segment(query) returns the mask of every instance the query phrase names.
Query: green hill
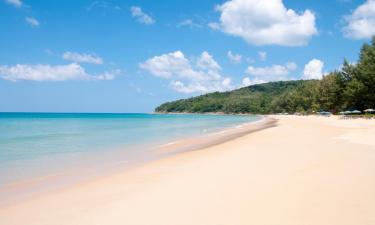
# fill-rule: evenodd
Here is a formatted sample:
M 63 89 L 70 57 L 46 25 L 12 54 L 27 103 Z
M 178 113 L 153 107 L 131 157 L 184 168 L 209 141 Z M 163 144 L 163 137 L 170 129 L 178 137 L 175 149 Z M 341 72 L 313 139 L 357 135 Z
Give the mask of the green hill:
M 284 81 L 253 85 L 228 92 L 216 92 L 187 99 L 185 99 L 164 103 L 155 109 L 156 112 L 178 112 L 199 113 L 212 112 L 235 113 L 268 113 L 273 112 L 272 108 L 276 103 L 279 97 L 302 88 L 303 87 L 312 83 L 316 83 L 318 81 L 304 81 Z

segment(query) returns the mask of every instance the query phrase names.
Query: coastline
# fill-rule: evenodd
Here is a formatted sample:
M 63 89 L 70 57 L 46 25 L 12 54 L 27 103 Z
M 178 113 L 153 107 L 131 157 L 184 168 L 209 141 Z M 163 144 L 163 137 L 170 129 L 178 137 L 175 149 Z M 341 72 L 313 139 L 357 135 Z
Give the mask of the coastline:
M 244 123 L 235 127 L 231 127 L 214 132 L 190 138 L 179 139 L 172 142 L 161 145 L 154 148 L 155 151 L 169 155 L 171 155 L 189 151 L 194 151 L 199 150 L 220 144 L 227 142 L 251 133 L 255 132 L 275 126 L 278 120 L 264 115 L 260 120 Z
M 270 116 L 277 121 L 277 126 L 246 134 L 218 144 L 205 147 L 200 151 L 189 151 L 156 160 L 124 172 L 114 174 L 7 207 L 0 207 L 0 221 L 4 224 L 67 224 L 71 225 L 100 224 L 146 224 L 182 224 L 210 224 L 214 225 L 235 224 L 271 224 L 278 225 L 317 224 L 326 225 L 333 224 L 348 225 L 373 223 L 375 207 L 375 142 L 371 135 L 375 130 L 375 121 L 355 120 L 340 120 L 336 117 L 322 117 Z
M 260 114 L 246 113 L 234 113 L 216 112 L 202 112 L 198 113 L 188 112 L 154 112 L 149 114 L 164 115 L 164 114 L 167 115 L 228 115 L 245 116 L 256 116 Z M 264 114 L 263 116 L 265 116 Z
M 48 173 L 44 175 L 21 180 L 0 186 L 0 207 L 14 204 L 43 195 L 68 188 L 76 185 L 94 180 L 117 173 L 129 170 L 160 159 L 189 151 L 193 151 L 219 144 L 258 130 L 265 129 L 276 122 L 270 118 L 266 119 L 263 115 L 259 120 L 247 122 L 239 125 L 220 129 L 220 130 L 182 138 L 177 138 L 171 142 L 159 145 L 151 144 L 147 144 L 131 147 L 135 149 L 141 148 L 145 149 L 147 154 L 143 153 L 143 156 L 135 156 L 129 159 L 122 152 L 127 149 L 120 148 L 112 150 L 107 153 L 93 153 L 96 155 L 90 155 L 91 153 L 85 157 L 85 161 L 90 162 L 96 158 L 106 157 L 108 161 L 105 165 L 101 165 L 97 168 L 93 165 L 99 162 L 92 163 L 82 162 L 82 164 L 73 168 L 68 168 L 60 172 L 54 173 Z

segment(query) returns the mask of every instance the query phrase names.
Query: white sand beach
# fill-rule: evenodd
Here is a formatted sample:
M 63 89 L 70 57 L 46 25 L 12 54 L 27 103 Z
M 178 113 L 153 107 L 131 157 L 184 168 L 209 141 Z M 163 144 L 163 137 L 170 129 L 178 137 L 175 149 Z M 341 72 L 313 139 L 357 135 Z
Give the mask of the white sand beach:
M 277 120 L 277 126 L 254 132 L 211 146 L 199 150 L 180 153 L 127 170 L 46 194 L 0 208 L 0 225 L 6 225 L 122 225 L 250 225 L 371 225 L 375 223 L 375 120 L 341 120 L 336 117 L 323 117 L 271 116 Z

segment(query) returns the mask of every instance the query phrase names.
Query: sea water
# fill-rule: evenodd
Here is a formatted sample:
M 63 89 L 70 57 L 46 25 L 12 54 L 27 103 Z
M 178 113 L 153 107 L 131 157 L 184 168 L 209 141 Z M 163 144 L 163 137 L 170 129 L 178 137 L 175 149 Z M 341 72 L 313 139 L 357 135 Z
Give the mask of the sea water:
M 0 113 L 0 187 L 37 177 L 52 176 L 70 171 L 74 174 L 78 167 L 82 170 L 89 169 L 100 170 L 106 166 L 137 161 L 142 157 L 146 158 L 152 154 L 152 147 L 168 143 L 180 139 L 207 134 L 261 119 L 257 116 L 211 115 L 183 114 L 177 115 L 165 114 L 123 114 L 101 113 Z

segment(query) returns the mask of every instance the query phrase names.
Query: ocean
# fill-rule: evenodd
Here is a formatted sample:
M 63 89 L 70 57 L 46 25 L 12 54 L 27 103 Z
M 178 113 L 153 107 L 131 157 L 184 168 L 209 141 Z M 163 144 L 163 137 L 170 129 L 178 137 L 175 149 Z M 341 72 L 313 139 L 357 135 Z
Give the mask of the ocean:
M 125 165 L 157 157 L 157 153 L 153 150 L 155 146 L 164 145 L 177 140 L 213 133 L 224 129 L 259 120 L 259 116 L 209 115 L 183 114 L 179 115 L 165 114 L 126 114 L 104 113 L 0 113 L 0 187 L 38 178 L 57 176 L 61 174 L 77 174 L 76 171 L 86 171 L 86 176 L 107 168 L 111 168 L 115 165 Z

